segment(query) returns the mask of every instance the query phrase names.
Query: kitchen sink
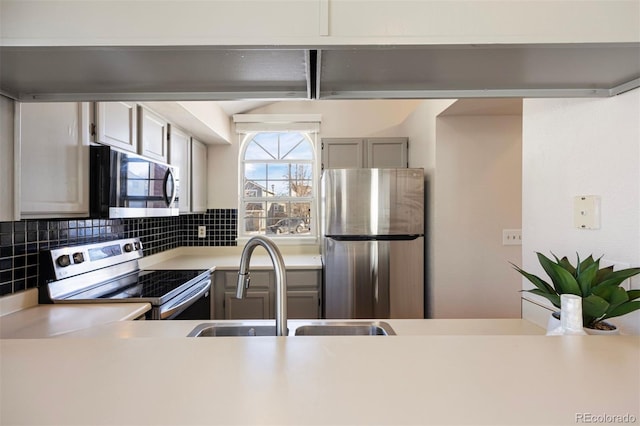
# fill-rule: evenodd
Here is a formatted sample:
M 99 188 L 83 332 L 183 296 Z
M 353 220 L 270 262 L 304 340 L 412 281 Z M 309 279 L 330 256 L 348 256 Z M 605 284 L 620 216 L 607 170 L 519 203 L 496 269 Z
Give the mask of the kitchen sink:
M 329 321 L 298 321 L 294 320 L 289 322 L 290 327 L 287 332 L 294 336 L 379 336 L 396 335 L 389 323 L 377 321 L 337 322 Z M 240 323 L 231 323 L 220 322 L 216 323 L 205 323 L 197 325 L 186 337 L 235 337 L 262 336 L 276 336 L 276 329 L 274 325 L 263 325 Z
M 346 322 L 342 323 L 328 323 L 303 325 L 295 329 L 295 336 L 380 336 L 395 335 L 394 331 L 388 323 L 384 322 Z
M 207 323 L 199 325 L 190 332 L 187 337 L 222 337 L 245 336 L 276 336 L 276 327 L 269 325 L 248 325 L 226 324 L 216 324 Z

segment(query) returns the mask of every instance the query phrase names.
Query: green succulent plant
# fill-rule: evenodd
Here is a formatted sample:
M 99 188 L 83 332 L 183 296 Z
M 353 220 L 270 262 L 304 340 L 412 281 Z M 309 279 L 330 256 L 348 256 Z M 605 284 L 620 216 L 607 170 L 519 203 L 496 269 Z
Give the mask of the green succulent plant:
M 539 277 L 523 270 L 516 265 L 512 264 L 516 270 L 537 287 L 529 290 L 522 290 L 547 298 L 556 308 L 561 309 L 560 294 L 572 294 L 582 297 L 582 302 L 583 323 L 586 327 L 597 328 L 597 323 L 610 318 L 621 316 L 640 309 L 640 290 L 626 290 L 620 286 L 625 280 L 640 273 L 640 268 L 631 268 L 614 271 L 612 266 L 600 268 L 599 264 L 601 258 L 594 259 L 592 255 L 580 262 L 579 254 L 575 266 L 570 263 L 566 256 L 560 259 L 554 254 L 555 262 L 538 252 L 537 257 L 546 274 L 551 278 L 551 285 Z

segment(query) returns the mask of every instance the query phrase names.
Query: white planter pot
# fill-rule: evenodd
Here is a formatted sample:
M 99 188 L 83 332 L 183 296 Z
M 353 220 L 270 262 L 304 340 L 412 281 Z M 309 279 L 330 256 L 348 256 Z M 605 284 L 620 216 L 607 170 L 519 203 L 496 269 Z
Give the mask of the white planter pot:
M 620 331 L 617 327 L 612 330 L 604 330 L 592 329 L 587 327 L 583 327 L 584 331 L 589 335 L 620 335 Z M 547 332 L 554 330 L 560 326 L 560 312 L 554 312 L 549 316 L 549 320 L 547 326 Z
M 620 335 L 620 333 L 619 328 L 616 327 L 612 330 L 603 330 L 588 328 L 589 327 L 584 327 L 585 332 L 590 335 Z

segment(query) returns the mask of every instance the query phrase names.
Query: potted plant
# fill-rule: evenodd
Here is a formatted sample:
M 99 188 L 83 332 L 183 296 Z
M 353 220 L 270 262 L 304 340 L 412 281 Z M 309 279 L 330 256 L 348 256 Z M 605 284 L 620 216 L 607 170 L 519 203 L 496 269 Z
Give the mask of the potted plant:
M 612 266 L 600 268 L 600 258 L 595 261 L 592 255 L 580 262 L 579 254 L 575 266 L 570 263 L 566 256 L 561 259 L 554 255 L 555 262 L 538 252 L 537 257 L 546 274 L 551 278 L 551 284 L 536 276 L 525 271 L 513 264 L 514 268 L 537 287 L 529 290 L 522 290 L 547 298 L 556 308 L 561 309 L 560 294 L 572 294 L 582 297 L 583 326 L 588 330 L 613 330 L 617 331 L 615 326 L 604 321 L 640 309 L 640 290 L 625 290 L 621 285 L 625 280 L 640 273 L 640 268 L 631 268 L 615 271 Z M 559 319 L 559 313 L 553 315 Z

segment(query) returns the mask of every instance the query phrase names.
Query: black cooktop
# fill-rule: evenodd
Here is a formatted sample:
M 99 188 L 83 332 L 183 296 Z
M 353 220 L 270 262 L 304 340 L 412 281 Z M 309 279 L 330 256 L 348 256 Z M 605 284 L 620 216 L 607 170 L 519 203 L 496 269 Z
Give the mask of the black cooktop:
M 158 305 L 163 303 L 181 291 L 180 287 L 190 287 L 192 280 L 199 281 L 206 278 L 210 272 L 205 270 L 142 270 L 103 283 L 84 292 L 76 294 L 69 298 L 76 301 L 81 300 L 112 299 L 138 299 Z
M 141 271 L 136 274 L 131 274 L 137 276 L 136 282 L 124 289 L 101 296 L 101 298 L 141 298 L 148 297 L 153 298 L 162 297 L 206 271 L 192 270 L 153 270 L 151 271 Z

